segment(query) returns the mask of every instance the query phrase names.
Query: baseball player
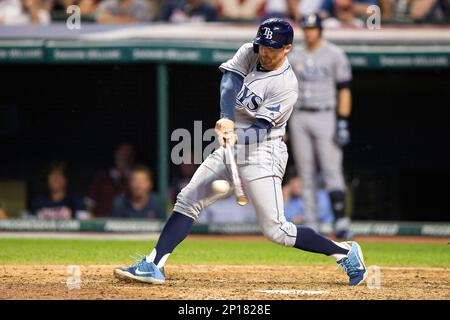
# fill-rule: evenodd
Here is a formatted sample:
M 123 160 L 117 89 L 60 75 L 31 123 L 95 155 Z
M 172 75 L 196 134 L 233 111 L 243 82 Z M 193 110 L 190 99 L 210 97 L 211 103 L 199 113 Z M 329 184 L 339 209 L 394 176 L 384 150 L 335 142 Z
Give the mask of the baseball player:
M 304 35 L 304 45 L 290 55 L 293 68 L 299 80 L 299 96 L 289 123 L 289 130 L 294 158 L 299 172 L 304 184 L 302 195 L 305 208 L 305 225 L 318 230 L 318 216 L 316 208 L 316 158 L 318 163 L 325 186 L 328 191 L 335 218 L 334 223 L 334 235 L 339 239 L 349 238 L 349 218 L 345 217 L 344 196 L 345 184 L 342 169 L 342 154 L 341 147 L 349 142 L 348 117 L 350 113 L 351 103 L 350 83 L 352 78 L 350 64 L 343 50 L 331 43 L 321 38 L 322 28 L 320 16 L 310 13 L 302 18 L 301 25 Z
M 254 42 L 242 45 L 233 58 L 222 64 L 219 69 L 223 72 L 220 88 L 220 100 L 221 117 L 217 122 L 215 127 L 220 147 L 207 157 L 197 170 L 189 183 L 178 195 L 174 210 L 164 227 L 156 245 L 149 255 L 136 260 L 136 264 L 127 268 L 115 269 L 114 273 L 117 277 L 155 284 L 160 284 L 165 282 L 164 266 L 168 257 L 179 243 L 187 237 L 195 220 L 203 209 L 226 194 L 214 193 L 211 187 L 212 182 L 216 180 L 233 181 L 226 160 L 224 147 L 227 142 L 233 145 L 237 158 L 243 157 L 243 161 L 238 161 L 238 168 L 245 189 L 255 208 L 259 225 L 263 233 L 269 240 L 284 246 L 327 255 L 333 257 L 348 275 L 350 285 L 357 285 L 365 279 L 366 271 L 360 246 L 356 242 L 340 243 L 329 240 L 307 227 L 295 225 L 285 219 L 283 212 L 282 181 L 288 156 L 286 144 L 282 141 L 286 124 L 298 97 L 298 85 L 296 77 L 286 56 L 292 50 L 293 30 L 290 24 L 284 20 L 272 18 L 265 21 L 260 25 Z

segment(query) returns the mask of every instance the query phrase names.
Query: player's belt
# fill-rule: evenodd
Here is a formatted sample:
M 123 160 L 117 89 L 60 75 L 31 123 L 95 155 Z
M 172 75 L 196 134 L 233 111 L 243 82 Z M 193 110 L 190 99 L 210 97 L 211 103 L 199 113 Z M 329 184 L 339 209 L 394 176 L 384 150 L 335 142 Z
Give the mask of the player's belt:
M 309 107 L 305 107 L 303 106 L 298 108 L 299 111 L 308 112 L 326 112 L 334 110 L 334 108 L 332 107 L 321 108 Z

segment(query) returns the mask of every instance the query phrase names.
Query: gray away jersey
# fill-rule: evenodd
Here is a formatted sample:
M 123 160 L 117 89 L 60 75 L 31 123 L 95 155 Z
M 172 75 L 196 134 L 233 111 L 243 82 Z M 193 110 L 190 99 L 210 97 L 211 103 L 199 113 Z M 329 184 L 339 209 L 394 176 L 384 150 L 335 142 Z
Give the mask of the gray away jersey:
M 300 83 L 298 101 L 295 107 L 325 108 L 330 107 L 334 108 L 336 105 L 336 84 L 352 81 L 351 66 L 343 50 L 335 45 L 323 39 L 322 44 L 320 48 L 314 52 L 310 52 L 306 50 L 305 46 L 302 46 L 292 52 L 289 57 L 292 62 L 292 65 Z
M 226 62 L 221 64 L 219 68 L 222 71 L 231 71 L 240 75 L 244 78 L 242 87 L 236 98 L 235 117 L 235 128 L 240 129 L 245 129 L 251 126 L 257 117 L 268 121 L 273 125 L 268 137 L 272 139 L 283 136 L 285 132 L 286 123 L 291 114 L 298 97 L 298 84 L 297 79 L 287 58 L 284 63 L 279 69 L 265 72 L 257 70 L 258 54 L 253 52 L 253 43 L 247 43 L 239 48 L 234 57 Z

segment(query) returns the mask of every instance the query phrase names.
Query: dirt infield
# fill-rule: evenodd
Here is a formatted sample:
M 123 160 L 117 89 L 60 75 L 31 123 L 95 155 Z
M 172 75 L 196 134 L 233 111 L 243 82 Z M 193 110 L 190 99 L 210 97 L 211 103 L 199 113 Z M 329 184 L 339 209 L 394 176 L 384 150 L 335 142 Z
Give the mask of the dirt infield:
M 67 284 L 68 273 L 67 266 L 57 265 L 5 265 L 0 267 L 0 299 L 359 299 L 443 299 L 450 300 L 450 268 L 381 268 L 381 289 L 371 289 L 364 285 L 352 289 L 346 285 L 346 276 L 334 266 L 240 266 L 214 265 L 167 265 L 168 282 L 161 286 L 152 286 L 144 284 L 120 281 L 114 278 L 112 272 L 114 266 L 102 265 L 80 266 L 81 274 L 80 289 L 68 289 Z M 257 290 L 297 290 L 299 291 L 279 294 L 257 292 Z

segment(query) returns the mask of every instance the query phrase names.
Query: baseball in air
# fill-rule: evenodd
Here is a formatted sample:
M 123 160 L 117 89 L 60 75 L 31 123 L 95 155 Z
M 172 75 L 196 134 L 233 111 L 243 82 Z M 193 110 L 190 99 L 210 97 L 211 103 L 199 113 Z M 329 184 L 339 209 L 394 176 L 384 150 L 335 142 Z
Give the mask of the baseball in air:
M 228 181 L 224 180 L 216 180 L 212 182 L 212 189 L 214 193 L 228 193 L 228 192 L 230 189 L 230 185 Z

